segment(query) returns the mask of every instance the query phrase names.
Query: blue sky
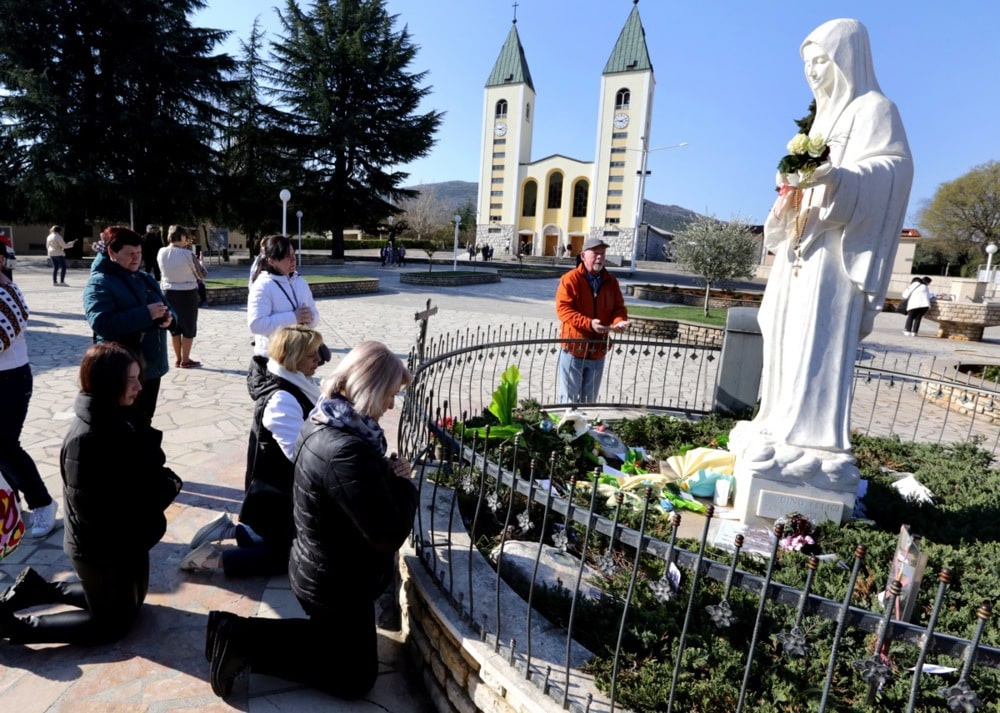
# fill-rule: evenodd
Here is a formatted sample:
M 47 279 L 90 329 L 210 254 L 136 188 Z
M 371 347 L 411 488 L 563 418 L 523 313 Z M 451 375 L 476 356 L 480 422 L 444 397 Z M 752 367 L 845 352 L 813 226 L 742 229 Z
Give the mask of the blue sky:
M 816 26 L 836 17 L 855 17 L 867 25 L 872 43 L 876 74 L 884 93 L 898 105 L 914 156 L 915 177 L 906 224 L 915 226 L 918 208 L 933 197 L 937 187 L 988 161 L 1000 159 L 1000 56 L 992 36 L 1000 25 L 1000 3 L 995 0 L 917 0 L 841 0 L 830 2 L 720 1 L 678 2 L 643 0 L 638 4 L 657 81 L 650 144 L 653 148 L 685 142 L 689 145 L 650 153 L 645 198 L 726 219 L 738 216 L 751 222 L 762 222 L 772 203 L 775 167 L 811 99 L 797 51 L 802 40 Z M 429 156 L 403 168 L 411 173 L 410 185 L 450 180 L 477 181 L 481 135 L 483 87 L 508 32 L 514 12 L 512 3 L 481 0 L 389 0 L 387 4 L 420 49 L 410 71 L 428 71 L 426 83 L 433 87 L 425 106 L 447 113 Z M 593 160 L 600 74 L 632 6 L 632 0 L 518 0 L 517 25 L 537 93 L 532 160 L 556 153 L 587 161 Z M 194 25 L 234 31 L 224 50 L 235 54 L 257 16 L 270 39 L 279 32 L 274 0 L 209 0 L 209 6 L 194 17 Z

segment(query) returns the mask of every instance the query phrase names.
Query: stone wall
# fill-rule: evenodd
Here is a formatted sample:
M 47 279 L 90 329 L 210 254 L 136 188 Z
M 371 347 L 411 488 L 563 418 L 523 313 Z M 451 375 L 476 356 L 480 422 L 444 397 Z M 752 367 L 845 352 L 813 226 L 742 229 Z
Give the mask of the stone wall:
M 648 337 L 662 339 L 675 340 L 688 344 L 694 344 L 721 347 L 723 341 L 724 329 L 717 327 L 689 322 L 650 317 L 629 315 L 629 320 L 632 325 L 628 333 L 633 336 Z
M 497 283 L 501 281 L 500 275 L 495 272 L 481 272 L 450 275 L 447 271 L 434 272 L 430 271 L 426 272 L 399 272 L 400 283 L 427 286 L 457 286 L 479 284 Z
M 626 288 L 628 294 L 638 299 L 690 306 L 704 307 L 704 293 L 695 294 L 679 290 L 675 291 L 644 285 L 631 285 Z M 709 295 L 709 307 L 717 309 L 727 309 L 731 307 L 759 307 L 761 299 L 736 299 L 720 296 L 717 291 Z
M 976 380 L 966 388 L 959 384 L 944 384 L 925 381 L 921 383 L 921 393 L 925 399 L 955 412 L 972 417 L 979 421 L 986 421 L 994 425 L 1000 425 L 1000 391 L 990 390 L 992 382 Z M 932 372 L 931 376 L 945 381 L 955 382 L 956 370 L 944 368 L 939 371 Z
M 1000 304 L 957 301 L 934 300 L 924 318 L 938 323 L 938 337 L 962 341 L 982 341 L 984 327 L 1000 325 Z
M 379 292 L 379 280 L 375 278 L 360 278 L 362 279 L 312 283 L 308 284 L 314 298 L 342 296 L 361 294 L 371 294 Z M 232 304 L 247 304 L 249 287 L 245 285 L 237 286 L 210 288 L 206 290 L 207 301 L 209 306 L 214 306 Z
M 419 556 L 409 541 L 401 549 L 398 560 L 401 584 L 398 594 L 402 620 L 401 640 L 405 641 L 410 661 L 421 678 L 437 713 L 559 713 L 564 710 L 560 703 L 567 684 L 571 710 L 582 711 L 586 704 L 591 713 L 610 713 L 609 697 L 595 687 L 593 677 L 582 669 L 592 655 L 582 644 L 574 643 L 571 652 L 567 652 L 566 627 L 553 624 L 537 613 L 529 618 L 525 600 L 504 581 L 471 542 L 460 512 L 452 506 L 454 491 L 428 482 L 420 489 L 421 535 L 444 545 L 433 552 L 423 549 Z M 441 577 L 454 583 L 450 597 L 428 569 L 449 568 Z M 531 630 L 530 676 L 526 676 L 528 626 Z M 496 611 L 502 612 L 502 632 L 497 640 Z M 568 655 L 571 670 L 567 683 L 565 669 Z M 627 713 L 620 705 L 615 709 Z

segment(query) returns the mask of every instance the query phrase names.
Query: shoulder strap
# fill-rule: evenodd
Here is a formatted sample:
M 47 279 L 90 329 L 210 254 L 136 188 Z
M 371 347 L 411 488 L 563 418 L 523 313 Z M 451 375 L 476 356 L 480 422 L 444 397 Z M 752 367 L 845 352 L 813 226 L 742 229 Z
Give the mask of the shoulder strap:
M 289 293 L 281 283 L 276 280 L 273 280 L 274 284 L 281 290 L 288 300 L 292 306 L 293 310 L 297 310 L 299 306 L 297 302 L 293 298 L 294 293 L 294 289 L 293 287 L 291 296 Z

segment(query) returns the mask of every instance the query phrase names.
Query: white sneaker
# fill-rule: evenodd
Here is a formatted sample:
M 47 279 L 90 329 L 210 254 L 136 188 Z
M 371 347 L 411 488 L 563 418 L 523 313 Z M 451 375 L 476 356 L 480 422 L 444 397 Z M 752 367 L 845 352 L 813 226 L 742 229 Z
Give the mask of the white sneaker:
M 178 569 L 182 571 L 193 572 L 202 572 L 207 573 L 221 568 L 221 556 L 222 552 L 221 548 L 211 542 L 206 542 L 199 547 L 188 554 L 178 563 Z
M 195 534 L 190 543 L 190 548 L 193 550 L 206 543 L 232 538 L 235 533 L 235 526 L 229 514 L 230 513 L 223 513 L 219 517 L 200 528 Z
M 30 533 L 27 535 L 32 538 L 39 538 L 47 536 L 54 528 L 56 523 L 56 514 L 58 509 L 58 505 L 54 499 L 50 504 L 33 510 L 32 513 L 32 523 Z

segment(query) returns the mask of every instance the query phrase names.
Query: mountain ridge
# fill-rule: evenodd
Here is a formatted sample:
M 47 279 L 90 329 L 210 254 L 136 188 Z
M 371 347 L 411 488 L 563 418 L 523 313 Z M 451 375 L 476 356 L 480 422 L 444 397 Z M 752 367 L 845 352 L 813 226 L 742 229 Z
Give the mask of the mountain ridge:
M 426 191 L 433 190 L 437 200 L 449 215 L 468 205 L 475 206 L 478 193 L 478 183 L 456 180 L 407 186 L 408 190 Z M 670 232 L 676 232 L 684 228 L 701 215 L 678 205 L 662 204 L 646 199 L 644 203 L 643 222 L 660 229 Z

